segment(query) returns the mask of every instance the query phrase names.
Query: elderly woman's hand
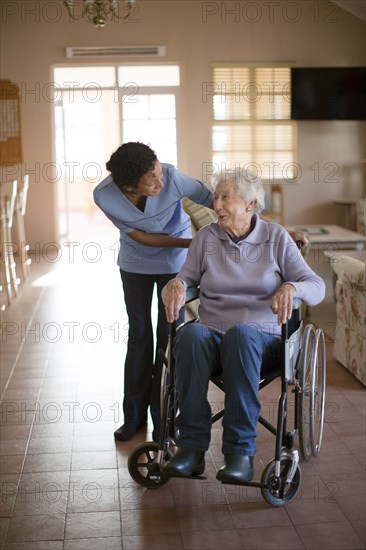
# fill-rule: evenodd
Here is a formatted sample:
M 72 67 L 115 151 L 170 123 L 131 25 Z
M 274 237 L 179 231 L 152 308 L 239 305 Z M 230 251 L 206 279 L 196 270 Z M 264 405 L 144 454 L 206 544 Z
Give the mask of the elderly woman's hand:
M 178 319 L 180 310 L 185 304 L 186 293 L 184 285 L 179 279 L 173 279 L 168 283 L 165 298 L 165 309 L 167 320 L 170 323 Z
M 271 308 L 273 312 L 278 314 L 278 324 L 281 325 L 291 318 L 292 312 L 293 299 L 296 291 L 294 285 L 286 283 L 279 288 L 272 298 L 271 304 Z

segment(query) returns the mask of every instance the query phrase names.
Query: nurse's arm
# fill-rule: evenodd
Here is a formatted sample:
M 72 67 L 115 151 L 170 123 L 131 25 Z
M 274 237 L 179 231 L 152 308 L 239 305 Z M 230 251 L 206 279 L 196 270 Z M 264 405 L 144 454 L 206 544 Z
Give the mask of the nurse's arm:
M 148 246 L 166 248 L 188 248 L 191 242 L 192 238 L 184 238 L 172 237 L 168 235 L 160 234 L 153 234 L 149 233 L 136 229 L 128 233 L 129 237 L 138 243 Z

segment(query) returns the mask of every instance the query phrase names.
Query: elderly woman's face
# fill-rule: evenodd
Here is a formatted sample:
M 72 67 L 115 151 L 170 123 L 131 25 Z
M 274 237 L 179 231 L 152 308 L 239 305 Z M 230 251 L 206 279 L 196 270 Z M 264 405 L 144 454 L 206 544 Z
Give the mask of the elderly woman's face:
M 249 230 L 253 213 L 254 207 L 253 201 L 245 201 L 239 194 L 236 185 L 231 182 L 220 182 L 217 186 L 214 193 L 214 209 L 217 215 L 220 226 L 228 233 L 233 236 L 242 236 Z

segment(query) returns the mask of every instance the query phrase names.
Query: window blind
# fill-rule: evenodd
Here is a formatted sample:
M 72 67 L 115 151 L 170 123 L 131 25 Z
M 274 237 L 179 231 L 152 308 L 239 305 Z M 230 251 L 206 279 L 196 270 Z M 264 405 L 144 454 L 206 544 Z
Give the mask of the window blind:
M 213 162 L 218 163 L 220 167 L 224 164 L 228 168 L 251 164 L 252 169 L 264 180 L 290 180 L 296 176 L 296 123 L 290 120 L 291 104 L 290 67 L 265 66 L 221 65 L 213 67 L 213 104 L 212 147 Z

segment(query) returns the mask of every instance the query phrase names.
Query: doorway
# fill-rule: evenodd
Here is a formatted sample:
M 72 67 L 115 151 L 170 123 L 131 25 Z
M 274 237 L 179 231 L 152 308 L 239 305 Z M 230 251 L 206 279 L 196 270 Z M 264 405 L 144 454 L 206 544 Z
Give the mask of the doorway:
M 112 229 L 116 241 L 116 230 L 95 205 L 93 199 L 93 188 L 108 175 L 105 165 L 111 154 L 121 143 L 129 141 L 140 141 L 147 144 L 155 150 L 160 161 L 178 165 L 177 143 L 177 116 L 180 78 L 178 65 L 114 65 L 89 67 L 54 67 L 54 78 L 57 100 L 54 106 L 54 138 L 57 169 L 59 173 L 57 193 L 59 242 L 81 242 L 90 237 L 91 225 L 101 241 L 104 231 L 109 241 Z

